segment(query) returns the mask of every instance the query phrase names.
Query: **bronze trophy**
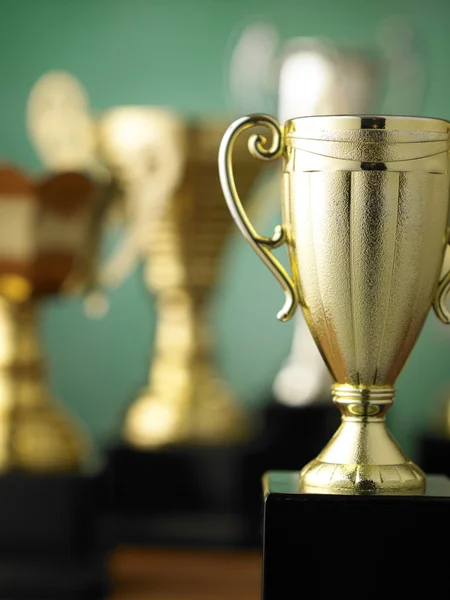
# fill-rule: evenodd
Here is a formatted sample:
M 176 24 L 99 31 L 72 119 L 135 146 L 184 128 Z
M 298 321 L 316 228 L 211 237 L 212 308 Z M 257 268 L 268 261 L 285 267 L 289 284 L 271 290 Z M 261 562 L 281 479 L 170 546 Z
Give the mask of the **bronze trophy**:
M 93 185 L 84 175 L 73 173 L 57 175 L 35 182 L 19 171 L 8 166 L 0 169 L 0 197 L 3 228 L 0 255 L 1 334 L 3 397 L 1 419 L 1 455 L 0 466 L 3 471 L 45 472 L 63 470 L 74 471 L 82 465 L 88 455 L 88 440 L 53 403 L 45 380 L 45 369 L 37 322 L 38 304 L 46 297 L 67 293 L 80 286 L 90 269 L 85 249 L 88 245 L 95 212 L 95 190 Z
M 94 556 L 91 537 L 95 526 L 95 500 L 101 472 L 101 464 L 83 427 L 52 397 L 46 377 L 47 368 L 38 328 L 39 306 L 48 299 L 80 292 L 93 281 L 97 246 L 103 214 L 104 191 L 82 172 L 51 173 L 36 180 L 14 166 L 2 165 L 0 171 L 0 402 L 0 548 L 1 556 L 7 556 L 7 564 L 0 559 L 0 594 L 5 597 L 34 594 L 63 594 L 67 588 L 103 594 L 106 578 L 102 554 Z

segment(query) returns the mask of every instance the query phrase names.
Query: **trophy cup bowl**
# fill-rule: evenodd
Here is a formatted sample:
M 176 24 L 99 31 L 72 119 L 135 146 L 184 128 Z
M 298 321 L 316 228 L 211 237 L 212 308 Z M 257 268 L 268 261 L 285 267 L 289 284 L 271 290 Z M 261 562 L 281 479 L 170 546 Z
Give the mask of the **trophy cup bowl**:
M 274 118 L 263 115 L 251 115 L 237 120 L 224 135 L 219 154 L 219 169 L 223 191 L 231 213 L 244 236 L 280 282 L 286 293 L 286 302 L 278 317 L 282 321 L 290 319 L 300 303 L 306 321 L 333 379 L 332 395 L 343 416 L 340 427 L 318 457 L 300 471 L 300 490 L 305 492 L 351 494 L 422 494 L 425 490 L 425 477 L 420 468 L 407 459 L 386 427 L 385 414 L 394 400 L 394 385 L 418 337 L 432 304 L 442 321 L 449 321 L 445 301 L 449 286 L 449 274 L 439 280 L 448 239 L 449 187 L 449 122 L 439 119 L 393 116 L 318 116 L 293 119 L 280 126 Z M 260 134 L 250 138 L 249 149 L 254 157 L 269 161 L 282 156 L 283 223 L 271 238 L 259 235 L 249 221 L 240 203 L 233 177 L 232 150 L 237 135 L 255 125 L 266 126 L 272 134 L 271 144 Z M 289 275 L 270 251 L 287 243 L 293 278 Z
M 45 379 L 44 361 L 39 338 L 37 322 L 38 303 L 46 298 L 73 292 L 92 280 L 96 246 L 99 229 L 98 195 L 92 181 L 81 173 L 71 172 L 48 176 L 36 181 L 14 167 L 3 165 L 0 169 L 0 398 L 0 472 L 20 471 L 41 473 L 78 470 L 90 451 L 90 444 L 87 437 L 51 398 Z

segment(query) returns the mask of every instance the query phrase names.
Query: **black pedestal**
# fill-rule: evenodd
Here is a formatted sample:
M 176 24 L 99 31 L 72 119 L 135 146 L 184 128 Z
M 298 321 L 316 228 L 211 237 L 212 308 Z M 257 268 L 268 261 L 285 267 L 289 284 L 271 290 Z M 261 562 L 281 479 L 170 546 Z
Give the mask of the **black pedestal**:
M 29 475 L 25 474 L 8 474 L 0 477 L 0 598 L 11 600 L 101 600 L 108 592 L 104 550 L 97 545 L 96 519 L 100 500 L 100 475 L 96 473 L 80 474 Z
M 439 435 L 430 433 L 422 438 L 420 441 L 419 450 L 419 458 L 418 463 L 422 469 L 429 473 L 441 473 L 449 477 L 450 477 L 450 439 Z
M 298 472 L 271 472 L 265 476 L 263 600 L 276 600 L 294 597 L 318 600 L 342 597 L 348 600 L 396 600 L 410 598 L 448 598 L 448 555 L 442 547 L 450 537 L 450 480 L 443 476 L 427 476 L 427 493 L 422 496 L 361 496 L 306 494 L 298 492 Z
M 289 407 L 272 400 L 264 410 L 264 438 L 265 442 L 264 465 L 263 472 L 271 470 L 299 470 L 311 460 L 315 458 L 327 443 L 340 425 L 340 412 L 330 399 L 326 402 L 298 407 Z
M 107 513 L 103 521 L 104 532 L 109 544 L 123 543 L 149 545 L 216 547 L 238 547 L 259 546 L 261 542 L 261 450 L 256 442 L 231 446 L 182 446 L 150 451 L 139 451 L 126 446 L 119 446 L 110 450 L 108 454 L 108 472 L 107 481 L 109 501 Z

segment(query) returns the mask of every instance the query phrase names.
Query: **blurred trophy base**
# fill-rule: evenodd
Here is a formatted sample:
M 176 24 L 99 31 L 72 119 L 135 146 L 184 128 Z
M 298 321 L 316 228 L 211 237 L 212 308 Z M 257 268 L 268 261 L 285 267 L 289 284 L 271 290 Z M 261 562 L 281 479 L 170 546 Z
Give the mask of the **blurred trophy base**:
M 0 476 L 0 598 L 11 600 L 70 600 L 87 599 L 98 600 L 106 597 L 109 591 L 106 567 L 106 551 L 99 545 L 96 533 L 101 484 L 101 476 L 99 471 L 70 473 L 40 474 L 11 473 Z
M 317 455 L 322 449 L 338 428 L 341 422 L 340 412 L 332 402 L 331 397 L 317 403 L 300 406 L 292 406 L 284 405 L 272 398 L 265 408 L 263 416 L 264 439 L 266 447 L 263 472 L 274 470 L 298 470 Z
M 442 473 L 450 478 L 450 439 L 443 434 L 431 432 L 426 434 L 420 439 L 419 450 L 419 458 L 418 463 L 422 469 L 429 473 Z
M 107 482 L 109 502 L 103 525 L 107 545 L 126 544 L 229 548 L 234 547 L 248 548 L 261 546 L 261 504 L 262 498 L 260 482 L 262 473 L 261 444 L 256 438 L 239 444 L 227 445 L 175 445 L 153 450 L 138 450 L 126 445 L 111 448 L 108 454 L 108 469 Z
M 441 475 L 427 475 L 427 491 L 424 495 L 398 496 L 308 494 L 299 492 L 299 471 L 269 472 L 264 476 L 264 521 L 263 600 L 272 600 L 299 595 L 319 600 L 342 596 L 349 600 L 396 600 L 400 598 L 441 597 L 448 585 L 447 576 L 448 559 L 441 547 L 450 534 L 450 479 Z

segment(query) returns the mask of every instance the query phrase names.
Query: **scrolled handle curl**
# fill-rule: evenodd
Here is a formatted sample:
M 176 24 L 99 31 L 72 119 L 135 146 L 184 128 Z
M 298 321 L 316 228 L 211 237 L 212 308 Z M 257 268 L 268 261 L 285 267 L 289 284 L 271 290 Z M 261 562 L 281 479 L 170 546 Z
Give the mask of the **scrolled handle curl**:
M 237 119 L 226 131 L 221 142 L 219 153 L 219 175 L 224 196 L 231 214 L 243 236 L 276 278 L 285 292 L 285 303 L 277 316 L 279 320 L 286 321 L 293 317 L 298 303 L 298 293 L 294 281 L 281 264 L 274 256 L 271 251 L 285 243 L 287 238 L 285 229 L 283 225 L 276 226 L 273 237 L 268 237 L 258 234 L 249 220 L 237 192 L 235 184 L 232 163 L 232 154 L 235 141 L 241 133 L 252 127 L 262 126 L 267 128 L 272 135 L 271 145 L 267 148 L 268 138 L 260 133 L 251 135 L 248 142 L 249 153 L 255 158 L 265 161 L 275 160 L 282 155 L 284 142 L 283 130 L 275 118 L 267 115 L 255 114 Z

